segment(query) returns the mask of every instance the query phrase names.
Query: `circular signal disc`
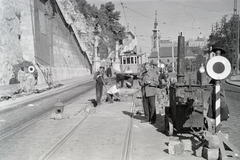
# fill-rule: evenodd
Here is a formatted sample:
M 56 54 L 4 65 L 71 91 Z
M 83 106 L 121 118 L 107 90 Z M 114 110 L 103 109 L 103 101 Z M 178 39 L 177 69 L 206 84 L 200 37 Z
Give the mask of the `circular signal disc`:
M 35 70 L 36 69 L 32 66 L 29 66 L 28 69 L 29 73 L 33 73 Z
M 207 74 L 212 78 L 216 80 L 220 80 L 224 79 L 230 74 L 231 70 L 231 65 L 230 63 L 225 57 L 221 56 L 216 56 L 212 58 L 207 62 L 206 68 Z

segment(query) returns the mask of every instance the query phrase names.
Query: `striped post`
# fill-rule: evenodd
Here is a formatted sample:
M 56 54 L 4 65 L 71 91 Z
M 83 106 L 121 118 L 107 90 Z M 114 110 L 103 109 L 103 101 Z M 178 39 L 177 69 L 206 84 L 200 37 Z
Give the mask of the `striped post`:
M 215 133 L 221 132 L 220 131 L 221 116 L 220 113 L 220 85 L 218 80 L 216 80 L 215 89 L 215 95 L 214 93 L 215 99 L 214 97 L 215 102 L 214 107 L 215 105 Z

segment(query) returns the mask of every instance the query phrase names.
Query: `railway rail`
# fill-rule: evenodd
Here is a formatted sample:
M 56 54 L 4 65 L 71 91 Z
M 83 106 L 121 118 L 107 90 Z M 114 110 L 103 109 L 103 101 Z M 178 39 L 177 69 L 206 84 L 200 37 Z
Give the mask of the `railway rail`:
M 47 152 L 38 159 L 41 160 L 46 160 L 50 158 L 58 149 L 59 148 L 63 145 L 65 141 L 67 141 L 70 136 L 71 138 L 72 133 L 73 135 L 74 133 L 81 125 L 84 121 L 96 111 L 96 109 L 95 107 L 92 111 L 91 109 L 91 112 L 78 122 L 77 125 L 64 136 Z M 84 111 L 85 110 L 87 106 L 83 108 L 82 108 L 80 112 Z
M 86 119 L 87 119 L 96 112 L 97 108 L 94 108 L 94 109 L 81 119 L 68 133 L 64 136 L 54 145 L 45 153 L 38 159 L 41 160 L 46 160 L 50 159 L 56 155 L 58 151 L 69 138 L 71 138 L 77 130 L 81 130 L 80 126 L 84 123 Z M 130 113 L 127 126 L 127 130 L 125 135 L 124 144 L 122 150 L 122 160 L 129 160 L 131 157 L 132 142 L 133 136 L 132 138 L 133 130 L 133 124 L 134 114 L 135 100 L 135 96 L 133 95 L 132 94 L 131 99 Z M 80 111 L 82 112 L 86 109 L 84 108 Z M 79 137 L 82 138 L 84 137 Z
M 126 134 L 124 147 L 123 149 L 122 160 L 129 160 L 131 155 L 132 143 L 133 126 L 134 111 L 135 105 L 135 99 L 136 97 L 132 95 L 131 108 L 129 121 L 128 126 L 127 132 Z
M 28 128 L 32 125 L 47 117 L 54 108 L 54 102 L 56 102 L 57 101 L 53 101 L 48 107 L 42 108 L 34 113 L 35 114 L 30 116 L 32 117 L 25 117 L 27 118 L 20 121 L 18 121 L 18 123 L 12 126 L 7 127 L 0 131 L 0 141 L 1 141 L 6 138 L 11 136 L 11 135 L 15 134 L 20 131 Z M 73 84 L 63 89 L 59 90 L 58 90 L 53 94 L 51 95 L 51 99 L 59 99 L 59 96 L 61 100 L 66 106 L 76 100 L 82 94 L 92 89 L 93 87 L 92 88 L 93 81 L 85 83 L 76 85 Z M 51 93 L 49 93 L 32 99 L 31 99 L 16 107 L 16 109 L 10 109 L 1 113 L 0 115 L 4 113 L 5 114 L 11 111 L 13 111 L 17 109 L 23 109 L 23 106 L 27 106 L 27 104 L 32 103 L 32 104 L 35 103 L 39 102 L 43 99 L 48 99 Z M 89 86 L 79 91 L 81 92 L 77 91 L 81 86 L 83 88 L 83 86 Z M 67 92 L 75 93 L 74 94 L 70 96 L 69 94 L 66 95 Z M 75 88 L 75 91 L 72 90 Z M 18 107 L 21 106 L 22 108 Z

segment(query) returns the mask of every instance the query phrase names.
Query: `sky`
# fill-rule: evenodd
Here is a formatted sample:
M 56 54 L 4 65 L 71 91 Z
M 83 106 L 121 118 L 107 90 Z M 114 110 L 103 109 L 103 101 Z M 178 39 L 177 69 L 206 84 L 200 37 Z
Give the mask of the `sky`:
M 200 33 L 207 37 L 211 34 L 212 25 L 221 20 L 224 15 L 228 15 L 229 19 L 233 14 L 234 0 L 85 0 L 90 4 L 94 4 L 99 7 L 102 4 L 104 4 L 110 1 L 115 5 L 115 10 L 121 12 L 121 18 L 119 22 L 126 27 L 129 25 L 129 29 L 134 32 L 137 36 L 138 46 L 138 51 L 141 48 L 142 53 L 150 53 L 152 45 L 151 44 L 151 40 L 152 30 L 154 26 L 155 16 L 155 11 L 157 11 L 157 18 L 159 33 L 162 39 L 166 40 L 169 39 L 174 39 L 176 42 L 180 32 L 185 38 L 185 40 L 192 39 L 196 39 Z M 240 0 L 237 0 L 237 8 L 238 14 L 240 9 Z

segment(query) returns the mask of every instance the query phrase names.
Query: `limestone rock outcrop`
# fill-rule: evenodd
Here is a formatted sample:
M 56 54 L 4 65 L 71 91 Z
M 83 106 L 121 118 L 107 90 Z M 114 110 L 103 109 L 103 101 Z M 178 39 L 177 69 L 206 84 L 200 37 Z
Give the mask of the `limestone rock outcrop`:
M 23 61 L 20 43 L 21 37 L 20 25 L 21 21 L 21 13 L 19 9 L 17 9 L 15 0 L 0 0 L 0 31 L 1 38 L 0 39 L 0 85 L 8 84 L 9 80 L 12 76 L 12 75 L 17 73 L 17 69 L 16 71 L 13 66 Z

